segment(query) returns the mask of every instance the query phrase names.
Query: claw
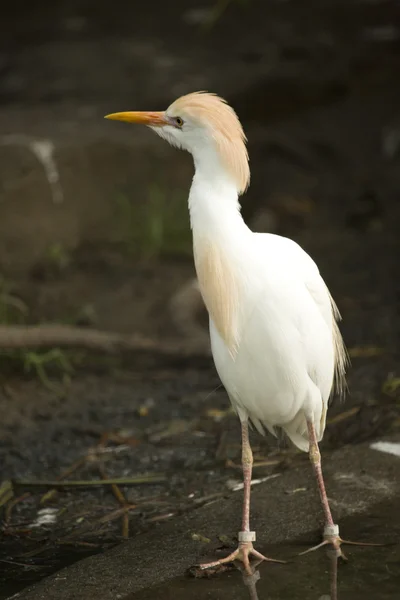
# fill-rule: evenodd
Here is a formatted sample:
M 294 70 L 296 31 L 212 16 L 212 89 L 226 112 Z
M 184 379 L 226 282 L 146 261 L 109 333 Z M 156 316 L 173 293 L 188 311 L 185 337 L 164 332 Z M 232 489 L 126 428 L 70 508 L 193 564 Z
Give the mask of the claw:
M 263 561 L 285 564 L 287 562 L 266 557 L 258 551 L 254 549 L 252 542 L 240 542 L 238 547 L 236 550 L 226 557 L 212 562 L 198 565 L 199 569 L 203 570 L 215 568 L 234 561 L 239 560 L 243 563 L 246 573 L 250 575 L 253 573 L 250 565 L 249 556 L 251 555 L 257 558 L 260 562 Z
M 330 538 L 331 539 L 325 539 L 323 542 L 300 553 L 299 552 L 299 556 L 301 556 L 320 549 L 321 548 L 328 545 L 332 545 L 335 551 L 337 558 L 341 557 L 345 561 L 347 561 L 347 558 L 341 548 L 341 544 L 344 543 L 339 536 L 334 539 Z
M 389 545 L 389 544 L 385 543 L 381 543 L 361 542 L 355 542 L 347 540 L 340 539 L 341 544 L 353 545 L 360 546 L 381 547 L 383 547 Z
M 301 556 L 317 550 L 323 547 L 329 543 L 327 540 L 324 540 L 324 541 L 317 545 L 307 549 L 307 550 L 304 551 L 299 553 L 298 555 Z
M 329 532 L 325 531 L 324 534 L 324 539 L 321 543 L 302 552 L 298 555 L 304 555 L 310 552 L 315 551 L 327 545 L 332 545 L 336 552 L 336 556 L 341 558 L 346 561 L 348 561 L 341 547 L 343 544 L 357 546 L 365 546 L 374 547 L 385 546 L 386 544 L 373 543 L 367 542 L 355 542 L 347 540 L 343 540 L 338 534 L 338 527 L 334 526 L 337 532 L 337 533 L 332 534 L 327 527 Z

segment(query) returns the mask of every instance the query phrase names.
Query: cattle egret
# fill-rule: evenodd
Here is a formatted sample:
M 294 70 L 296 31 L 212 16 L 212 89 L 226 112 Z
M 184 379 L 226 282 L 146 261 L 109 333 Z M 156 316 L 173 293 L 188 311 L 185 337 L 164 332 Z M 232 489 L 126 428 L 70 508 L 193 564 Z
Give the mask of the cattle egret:
M 219 96 L 204 92 L 197 92 L 180 97 L 164 112 L 124 112 L 107 115 L 108 119 L 147 125 L 172 145 L 190 152 L 194 160 L 195 172 L 188 201 L 193 239 L 194 260 L 201 293 L 208 311 L 212 353 L 219 376 L 240 419 L 242 431 L 242 460 L 244 483 L 243 516 L 238 548 L 227 557 L 201 566 L 208 569 L 239 558 L 249 570 L 249 555 L 269 561 L 253 547 L 256 532 L 249 530 L 250 492 L 253 461 L 248 432 L 249 422 L 262 434 L 267 430 L 276 435 L 278 429 L 282 430 L 299 449 L 308 452 L 316 476 L 325 518 L 324 541 L 318 547 L 330 543 L 342 557 L 339 527 L 333 521 L 324 484 L 318 443 L 323 436 L 329 399 L 333 389 L 342 392 L 345 386 L 346 351 L 337 323 L 341 316 L 313 259 L 292 240 L 276 235 L 252 232 L 242 219 L 238 197 L 249 187 L 250 173 L 245 134 L 234 110 Z

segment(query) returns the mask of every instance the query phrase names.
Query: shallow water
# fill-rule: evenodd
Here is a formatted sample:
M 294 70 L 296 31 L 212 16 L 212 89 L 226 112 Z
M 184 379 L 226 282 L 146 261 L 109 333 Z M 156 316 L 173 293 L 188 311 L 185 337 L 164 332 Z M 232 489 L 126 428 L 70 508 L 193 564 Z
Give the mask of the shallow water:
M 289 561 L 284 565 L 265 563 L 253 566 L 254 573 L 251 577 L 243 573 L 239 564 L 229 571 L 204 579 L 196 579 L 183 576 L 133 595 L 128 596 L 123 600 L 151 600 L 161 598 L 165 600 L 182 600 L 192 597 L 198 600 L 289 600 L 362 600 L 367 599 L 386 600 L 400 598 L 400 545 L 396 544 L 399 538 L 400 526 L 398 504 L 396 500 L 382 504 L 366 516 L 357 515 L 343 520 L 340 531 L 353 541 L 359 540 L 387 544 L 380 547 L 343 545 L 343 549 L 348 561 L 337 560 L 330 549 L 323 549 L 301 556 L 297 554 L 318 542 L 312 538 L 283 546 L 274 546 L 259 548 L 265 555 Z
M 350 560 L 347 564 L 324 551 L 314 552 L 299 558 L 291 563 L 282 566 L 263 563 L 255 567 L 253 576 L 248 576 L 240 571 L 238 566 L 235 570 L 207 579 L 191 579 L 183 577 L 175 579 L 162 586 L 158 586 L 141 593 L 128 596 L 124 600 L 138 599 L 147 600 L 159 598 L 179 600 L 192 597 L 197 600 L 214 599 L 244 600 L 249 598 L 253 600 L 304 600 L 363 600 L 367 597 L 382 600 L 398 598 L 400 591 L 400 558 L 398 549 L 392 546 L 384 548 L 358 548 L 347 553 Z M 279 557 L 289 553 L 289 548 L 279 548 Z

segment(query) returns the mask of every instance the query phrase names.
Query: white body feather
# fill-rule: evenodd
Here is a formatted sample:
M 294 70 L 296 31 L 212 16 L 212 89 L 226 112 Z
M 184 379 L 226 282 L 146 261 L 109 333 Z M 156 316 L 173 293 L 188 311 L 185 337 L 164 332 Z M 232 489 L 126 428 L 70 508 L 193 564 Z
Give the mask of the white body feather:
M 327 407 L 334 380 L 336 367 L 340 380 L 344 367 L 344 349 L 336 324 L 333 304 L 328 290 L 313 260 L 294 241 L 275 235 L 253 233 L 245 224 L 240 214 L 236 190 L 226 177 L 210 178 L 197 169 L 189 199 L 196 264 L 200 282 L 204 279 L 199 271 L 202 253 L 218 250 L 230 272 L 228 281 L 235 280 L 236 286 L 224 289 L 225 282 L 220 272 L 218 281 L 212 282 L 212 274 L 204 282 L 202 291 L 207 305 L 208 285 L 213 295 L 226 296 L 225 306 L 234 295 L 236 306 L 229 326 L 234 332 L 234 346 L 221 333 L 221 326 L 210 313 L 210 329 L 212 352 L 216 368 L 229 397 L 241 420 L 250 419 L 261 433 L 264 427 L 274 433 L 274 427 L 282 427 L 292 441 L 303 450 L 308 450 L 307 426 L 306 419 L 313 419 L 319 440 L 324 432 Z

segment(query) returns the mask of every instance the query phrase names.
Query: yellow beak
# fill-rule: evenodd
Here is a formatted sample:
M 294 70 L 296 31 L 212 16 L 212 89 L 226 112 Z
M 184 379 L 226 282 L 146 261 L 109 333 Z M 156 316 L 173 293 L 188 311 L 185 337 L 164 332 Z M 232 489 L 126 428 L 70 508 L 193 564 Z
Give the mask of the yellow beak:
M 129 123 L 143 124 L 149 126 L 161 126 L 168 125 L 168 121 L 165 116 L 165 112 L 153 112 L 141 111 L 139 112 L 123 112 L 113 113 L 105 116 L 106 119 L 128 122 Z

